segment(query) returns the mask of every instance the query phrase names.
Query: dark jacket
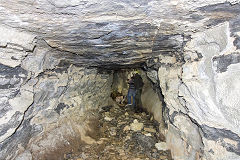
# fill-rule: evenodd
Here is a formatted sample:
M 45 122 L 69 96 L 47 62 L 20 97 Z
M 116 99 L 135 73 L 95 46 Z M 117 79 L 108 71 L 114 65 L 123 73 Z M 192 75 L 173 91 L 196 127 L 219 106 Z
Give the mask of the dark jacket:
M 135 74 L 134 79 L 133 77 L 134 81 L 134 84 L 136 89 L 142 89 L 143 85 L 144 85 L 143 80 L 139 74 Z

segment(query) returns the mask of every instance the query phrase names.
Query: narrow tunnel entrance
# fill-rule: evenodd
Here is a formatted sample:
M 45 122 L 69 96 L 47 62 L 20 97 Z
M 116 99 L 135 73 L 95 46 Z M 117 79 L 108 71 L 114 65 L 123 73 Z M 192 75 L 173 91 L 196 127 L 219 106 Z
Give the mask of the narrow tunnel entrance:
M 136 70 L 142 79 L 143 83 L 143 84 L 141 92 L 141 99 L 140 97 L 142 107 L 138 106 L 136 106 L 136 108 L 140 108 L 144 111 L 149 113 L 153 115 L 155 120 L 156 120 L 161 123 L 161 122 L 163 122 L 162 116 L 163 117 L 162 111 L 163 112 L 162 107 L 163 109 L 164 101 L 162 95 L 161 90 L 158 84 L 158 79 L 159 78 L 155 77 L 156 78 L 154 82 L 149 78 L 145 71 L 144 71 L 140 69 L 135 69 L 129 70 L 131 69 L 128 69 L 124 70 L 118 70 L 113 73 L 113 77 L 112 92 L 111 97 L 121 106 L 125 106 L 127 103 L 127 96 L 129 88 L 129 84 L 128 83 L 130 78 L 135 74 Z

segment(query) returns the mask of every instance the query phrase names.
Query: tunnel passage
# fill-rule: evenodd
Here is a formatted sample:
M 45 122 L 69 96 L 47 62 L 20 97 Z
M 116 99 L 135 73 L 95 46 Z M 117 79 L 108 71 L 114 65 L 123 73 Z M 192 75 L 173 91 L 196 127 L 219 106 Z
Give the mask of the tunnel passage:
M 39 159 L 68 159 L 81 157 L 85 159 L 94 159 L 98 157 L 105 159 L 117 157 L 121 154 L 120 159 L 129 158 L 131 159 L 139 157 L 152 158 L 164 158 L 171 159 L 171 155 L 166 145 L 164 135 L 160 133 L 164 128 L 160 127 L 162 119 L 161 101 L 158 99 L 158 95 L 153 89 L 153 84 L 147 77 L 145 72 L 141 70 L 141 75 L 144 81 L 144 86 L 142 96 L 142 102 L 147 112 L 135 113 L 132 108 L 119 105 L 110 95 L 115 92 L 125 96 L 128 88 L 126 81 L 130 72 L 126 70 L 115 71 L 92 68 L 89 69 L 70 65 L 65 66 L 61 64 L 58 69 L 45 72 L 38 77 L 38 81 L 34 83 L 34 95 L 32 104 L 22 113 L 23 117 L 22 122 L 14 122 L 19 126 L 13 134 L 1 146 L 6 155 L 10 153 L 14 155 L 11 151 L 18 150 L 16 143 L 20 144 L 27 149 L 21 150 L 15 159 L 32 157 Z M 18 102 L 23 99 L 30 99 L 28 94 L 20 94 L 17 98 L 12 100 Z M 30 86 L 31 81 L 25 84 Z M 114 148 L 110 147 L 115 144 Z
M 65 152 L 63 156 L 66 159 L 82 158 L 87 159 L 134 159 L 138 158 L 143 159 L 172 159 L 170 150 L 166 144 L 166 139 L 163 133 L 166 129 L 164 125 L 162 114 L 163 114 L 161 97 L 158 96 L 156 85 L 147 76 L 146 72 L 140 69 L 123 69 L 110 71 L 102 70 L 97 73 L 101 74 L 105 72 L 112 73 L 111 93 L 109 99 L 108 105 L 101 107 L 94 111 L 97 115 L 97 117 L 92 124 L 91 121 L 89 128 L 91 131 L 85 134 L 96 141 L 94 144 L 81 144 L 79 148 L 80 151 Z M 136 112 L 133 107 L 126 106 L 127 94 L 129 86 L 127 82 L 131 75 L 133 74 L 134 70 L 139 70 L 144 83 L 141 97 L 144 111 Z
M 109 106 L 110 97 L 114 75 L 113 70 L 137 68 L 144 62 L 144 71 L 153 84 L 153 89 L 160 89 L 157 93 L 164 96 L 162 116 L 164 120 L 164 132 L 167 148 L 171 150 L 171 156 L 177 160 L 217 160 L 234 160 L 239 159 L 240 153 L 240 116 L 239 104 L 240 76 L 239 64 L 240 25 L 239 21 L 240 7 L 239 0 L 219 0 L 209 1 L 203 0 L 163 1 L 151 0 L 147 1 L 141 0 L 136 1 L 120 0 L 34 0 L 0 1 L 0 146 L 0 159 L 57 159 L 82 145 L 94 143 L 97 139 L 98 113 L 102 107 Z M 143 100 L 157 97 L 149 87 Z M 160 114 L 152 107 L 146 107 L 155 118 L 160 120 Z M 146 105 L 154 106 L 153 101 L 146 103 Z M 134 135 L 145 139 L 143 135 Z M 110 133 L 115 133 L 113 128 Z M 114 115 L 116 110 L 112 109 Z M 137 124 L 142 122 L 136 120 Z
M 129 86 L 128 81 L 136 70 L 138 70 L 140 75 L 143 80 L 143 84 L 144 84 L 142 89 L 141 100 L 142 106 L 144 110 L 145 111 L 152 114 L 157 121 L 163 125 L 163 118 L 162 114 L 163 110 L 162 109 L 164 104 L 164 100 L 161 91 L 160 87 L 156 84 L 159 78 L 155 76 L 154 82 L 147 76 L 146 72 L 140 69 L 137 68 L 135 69 L 116 70 L 113 74 L 112 94 L 112 98 L 119 102 L 120 104 L 123 100 L 125 103 L 124 102 L 125 106 L 127 102 L 127 97 Z
M 126 95 L 129 87 L 127 83 L 130 75 L 132 75 L 133 69 L 123 69 L 113 71 L 113 78 L 111 88 L 111 96 L 108 105 L 99 108 L 98 114 L 98 118 L 91 125 L 95 126 L 94 130 L 95 134 L 87 135 L 96 140 L 96 142 L 92 144 L 82 144 L 79 149 L 81 151 L 69 152 L 64 154 L 65 159 L 74 159 L 78 158 L 87 159 L 117 159 L 121 160 L 128 159 L 157 159 L 172 160 L 170 148 L 167 148 L 165 135 L 160 132 L 165 130 L 162 124 L 162 103 L 153 87 L 152 83 L 143 70 L 140 74 L 144 82 L 144 86 L 142 92 L 142 102 L 144 110 L 136 110 L 131 106 L 126 105 Z M 91 130 L 92 126 L 90 126 Z

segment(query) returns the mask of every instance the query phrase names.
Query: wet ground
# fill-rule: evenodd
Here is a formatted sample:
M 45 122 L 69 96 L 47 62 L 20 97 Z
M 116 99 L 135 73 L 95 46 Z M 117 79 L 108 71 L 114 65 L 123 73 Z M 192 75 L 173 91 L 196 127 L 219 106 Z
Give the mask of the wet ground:
M 163 135 L 159 134 L 158 122 L 154 121 L 152 116 L 144 112 L 136 113 L 134 111 L 131 107 L 123 107 L 117 106 L 111 107 L 112 106 L 104 107 L 100 112 L 100 118 L 99 123 L 100 127 L 100 131 L 97 143 L 89 145 L 84 145 L 79 147 L 78 153 L 70 153 L 65 155 L 65 159 L 80 160 L 95 160 L 99 159 L 104 160 L 152 160 L 156 159 L 161 160 L 172 160 L 170 150 L 166 150 L 166 145 L 164 141 L 165 139 Z

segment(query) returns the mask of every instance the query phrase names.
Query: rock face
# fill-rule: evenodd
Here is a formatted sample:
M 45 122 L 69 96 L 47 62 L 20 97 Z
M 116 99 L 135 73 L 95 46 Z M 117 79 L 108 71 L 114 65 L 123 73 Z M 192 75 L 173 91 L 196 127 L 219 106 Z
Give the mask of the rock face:
M 137 66 L 153 56 L 160 55 L 176 55 L 176 61 L 181 60 L 178 51 L 183 49 L 184 41 L 194 33 L 226 21 L 230 22 L 232 34 L 236 37 L 234 44 L 239 47 L 238 20 L 239 7 L 238 0 L 220 0 L 208 1 L 202 0 L 196 1 L 192 0 L 174 1 L 160 1 L 156 0 L 142 1 L 111 0 L 103 0 L 100 2 L 96 0 L 89 0 L 83 1 L 79 0 L 63 1 L 43 0 L 29 1 L 25 0 L 12 2 L 10 1 L 0 3 L 1 10 L 0 11 L 0 31 L 3 41 L 0 41 L 0 47 L 15 45 L 15 49 L 20 46 L 26 47 L 26 44 L 32 44 L 33 36 L 45 41 L 51 47 L 62 53 L 65 58 L 73 64 L 88 66 L 100 66 L 106 68 L 113 68 Z M 24 53 L 18 51 L 15 56 L 18 61 L 11 65 L 16 66 Z M 11 53 L 2 55 L 1 58 L 12 57 Z M 24 49 L 32 50 L 34 45 L 29 45 Z M 5 52 L 12 52 L 9 49 Z M 2 63 L 8 63 L 6 60 Z
M 81 139 L 83 143 L 93 143 L 93 139 L 89 138 L 87 132 L 91 127 L 91 121 L 97 117 L 91 111 L 107 104 L 107 100 L 111 91 L 112 77 L 112 69 L 139 67 L 144 67 L 155 91 L 150 89 L 147 95 L 153 95 L 154 102 L 160 96 L 160 100 L 153 104 L 146 103 L 157 118 L 165 121 L 167 141 L 167 148 L 171 148 L 171 152 L 174 159 L 183 160 L 205 159 L 209 160 L 222 159 L 235 160 L 240 158 L 240 138 L 239 81 L 240 17 L 240 5 L 238 0 L 200 0 L 164 1 L 152 0 L 147 1 L 105 0 L 100 1 L 94 0 L 54 0 L 18 0 L 0 2 L 0 131 L 0 159 L 21 159 L 25 157 L 36 159 L 45 159 L 63 152 L 58 146 L 74 144 L 75 139 Z M 165 97 L 162 105 L 161 96 Z M 48 149 L 54 152 L 46 153 Z
M 232 160 L 239 159 L 240 140 L 239 119 L 239 111 L 238 107 L 239 101 L 238 86 L 239 80 L 238 58 L 238 52 L 237 48 L 234 44 L 235 39 L 231 37 L 229 23 L 224 23 L 193 35 L 190 41 L 187 42 L 184 48 L 184 57 L 185 63 L 176 63 L 175 59 L 172 62 L 161 57 L 158 61 L 163 61 L 168 62 L 159 67 L 158 74 L 160 84 L 166 105 L 165 112 L 165 118 L 168 122 L 167 141 L 168 146 L 172 149 L 173 156 L 176 159 L 206 159 L 230 159 Z M 153 64 L 150 60 L 148 64 Z M 159 62 L 154 65 L 159 65 Z
M 6 44 L 2 49 L 5 56 L 1 57 L 1 73 L 0 88 L 1 92 L 0 97 L 1 101 L 0 108 L 0 149 L 0 159 L 22 159 L 27 158 L 42 159 L 55 156 L 54 154 L 61 156 L 65 150 L 61 148 L 62 145 L 69 146 L 64 149 L 67 150 L 78 143 L 90 143 L 94 140 L 87 136 L 93 127 L 91 124 L 97 117 L 91 111 L 108 104 L 108 99 L 111 92 L 112 76 L 112 72 L 106 72 L 96 69 L 88 69 L 67 64 L 52 55 L 54 54 L 48 46 L 40 47 L 40 44 L 34 41 L 35 36 L 20 32 L 12 32 L 16 35 L 14 37 L 5 29 L 6 34 L 2 42 Z

